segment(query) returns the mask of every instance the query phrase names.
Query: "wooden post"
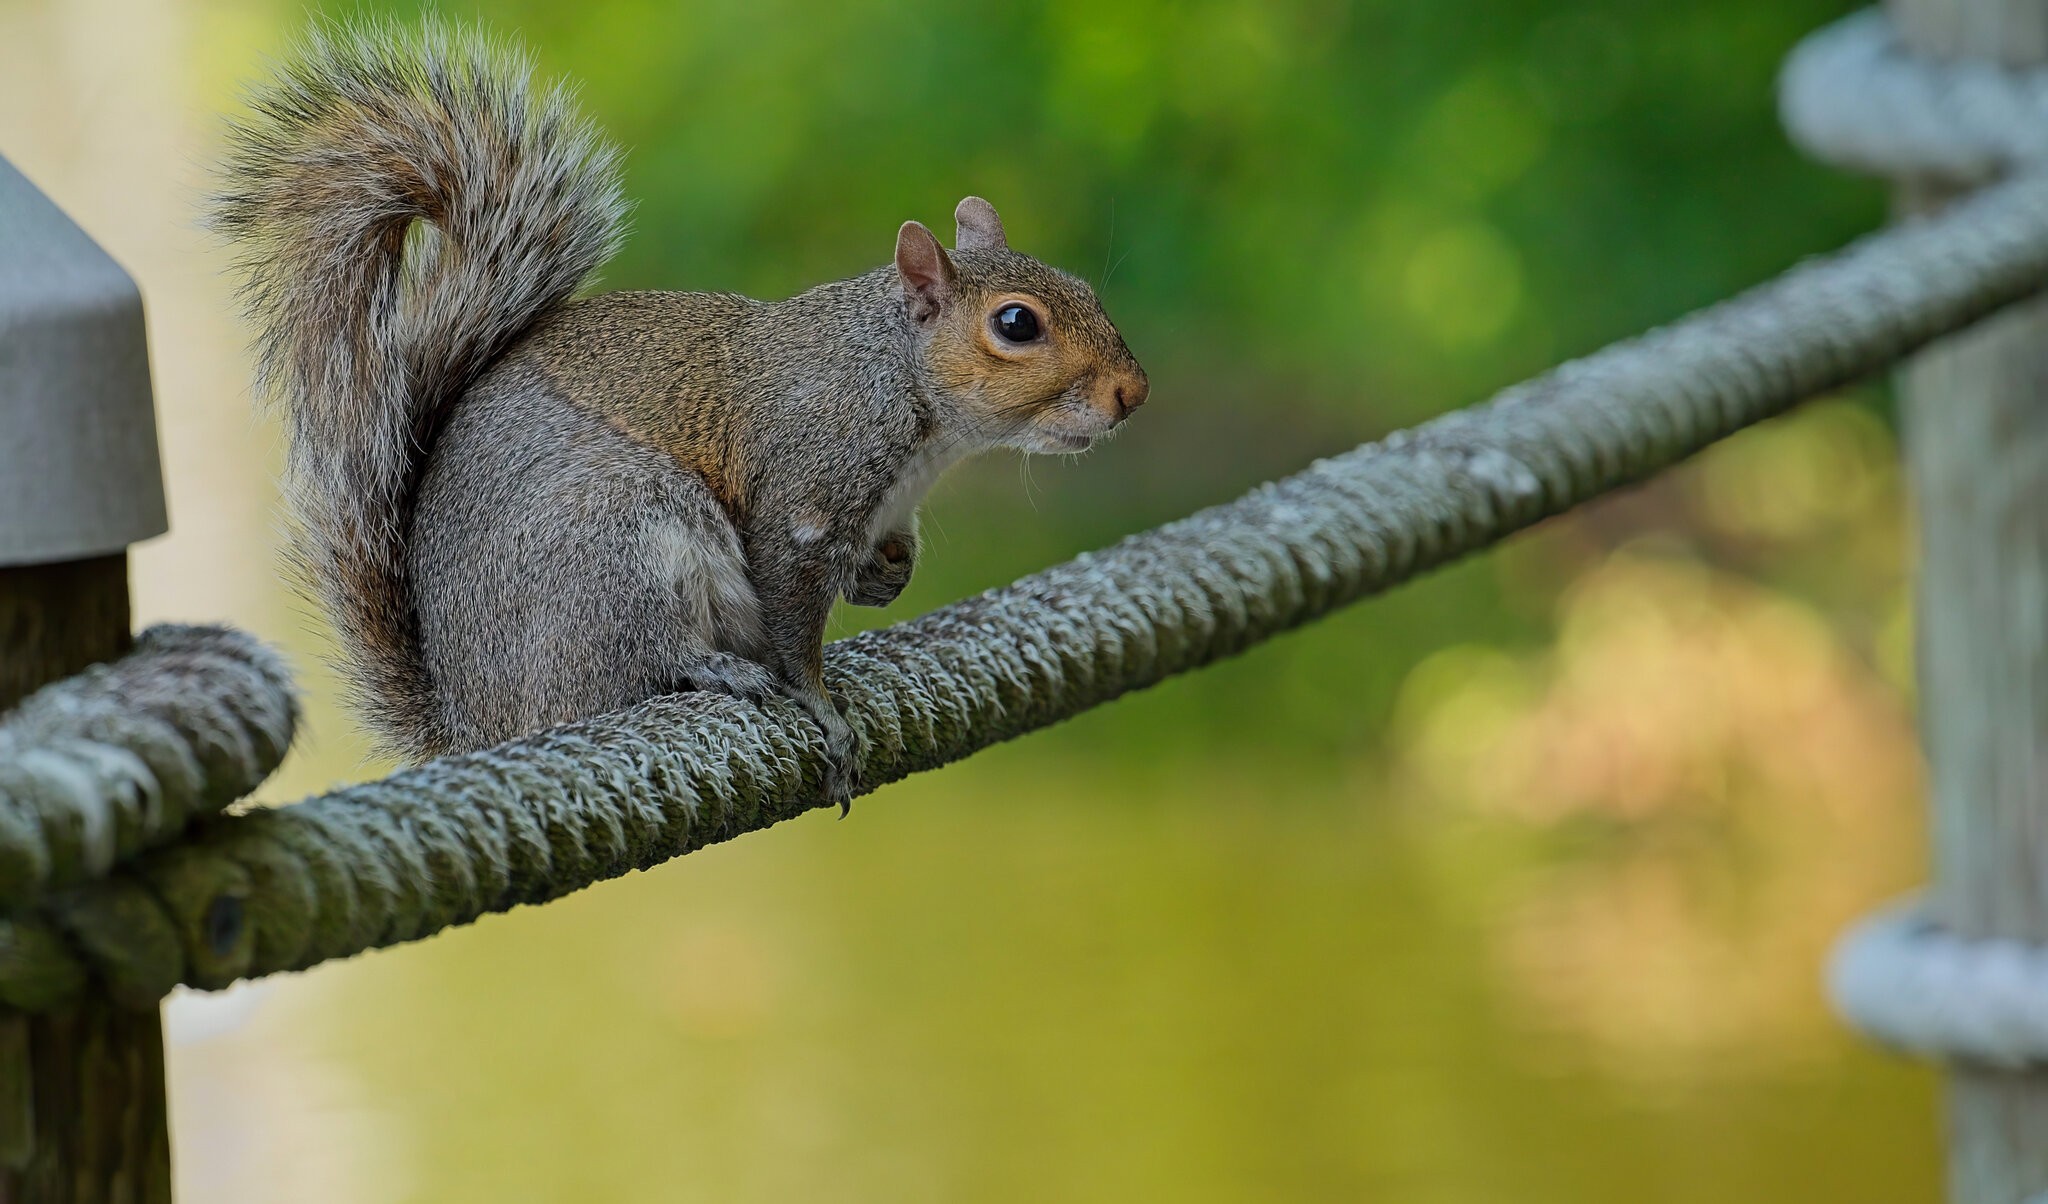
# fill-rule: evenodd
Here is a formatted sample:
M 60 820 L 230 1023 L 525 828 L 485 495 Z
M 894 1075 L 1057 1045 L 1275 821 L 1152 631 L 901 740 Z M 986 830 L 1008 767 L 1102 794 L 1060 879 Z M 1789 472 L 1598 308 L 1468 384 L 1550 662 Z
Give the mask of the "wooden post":
M 130 640 L 126 546 L 166 529 L 140 296 L 126 273 L 4 160 L 0 160 L 0 472 L 0 711 L 42 684 L 122 653 Z M 121 1009 L 103 997 L 89 997 L 68 1011 L 30 1016 L 0 1011 L 0 1204 L 168 1204 L 172 1191 L 160 1013 Z
M 1921 560 L 1918 594 L 1918 681 L 1922 735 L 1931 773 L 1935 872 L 1933 904 L 1944 921 L 1963 934 L 2048 942 L 2048 303 L 2034 301 L 1916 359 L 1900 378 L 1908 465 L 1916 499 Z M 1959 1067 L 1950 1076 L 1947 1104 L 1951 1156 L 1950 1195 L 1959 1204 L 2018 1204 L 2048 1190 L 2048 1074 Z M 1935 58 L 1976 57 L 2018 66 L 2048 63 L 2048 4 L 2040 0 L 1891 0 L 1890 11 L 1910 47 Z M 1910 185 L 1900 199 L 1907 210 L 1935 208 L 1945 199 L 1928 185 Z
M 161 1026 L 158 1012 L 121 1009 L 102 999 L 90 999 L 66 1012 L 28 1017 L 0 1012 L 0 1202 L 7 1204 L 165 1204 L 172 1198 Z M 124 652 L 130 639 L 126 553 L 55 564 L 0 568 L 0 710 L 38 686 Z

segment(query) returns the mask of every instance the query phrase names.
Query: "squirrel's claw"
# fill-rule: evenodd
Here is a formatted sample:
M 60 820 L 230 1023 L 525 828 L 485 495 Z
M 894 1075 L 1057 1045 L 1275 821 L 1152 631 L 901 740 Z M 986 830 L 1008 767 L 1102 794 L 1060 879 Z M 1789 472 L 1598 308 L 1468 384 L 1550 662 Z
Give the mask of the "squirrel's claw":
M 858 776 L 857 740 L 851 726 L 829 697 L 821 693 L 815 697 L 801 696 L 796 699 L 819 725 L 825 740 L 826 765 L 823 784 L 826 800 L 839 804 L 842 819 L 850 812 L 850 806 Z
M 838 803 L 842 819 L 850 814 L 851 802 L 857 780 L 857 764 L 851 727 L 843 727 L 844 737 L 843 747 L 838 744 L 833 731 L 827 729 L 829 761 L 824 782 L 827 800 Z

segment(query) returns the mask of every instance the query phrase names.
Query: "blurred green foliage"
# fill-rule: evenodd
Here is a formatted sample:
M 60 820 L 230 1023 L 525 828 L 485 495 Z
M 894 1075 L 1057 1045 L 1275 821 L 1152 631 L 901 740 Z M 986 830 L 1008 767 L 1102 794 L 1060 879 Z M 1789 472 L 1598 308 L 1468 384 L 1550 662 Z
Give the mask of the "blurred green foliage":
M 913 216 L 943 229 L 953 201 L 971 191 L 996 201 L 1017 246 L 1093 279 L 1155 381 L 1154 403 L 1113 447 L 1076 466 L 987 464 L 962 472 L 927 511 L 932 543 L 916 584 L 881 621 L 902 617 L 1237 493 L 1314 458 L 1418 420 L 1736 291 L 1881 221 L 1881 190 L 1799 160 L 1776 128 L 1772 85 L 1777 62 L 1800 34 L 1850 10 L 1838 0 L 1533 3 L 1521 0 L 1343 3 L 1332 0 L 1075 0 L 983 6 L 922 2 L 515 0 L 491 6 L 487 20 L 532 44 L 546 71 L 579 81 L 588 110 L 625 146 L 636 233 L 605 279 L 609 286 L 726 289 L 777 297 L 884 262 L 897 224 Z M 1328 749 L 1373 739 L 1407 668 L 1447 639 L 1532 640 L 1541 630 L 1486 572 L 1458 571 L 1126 708 L 1144 715 L 1079 725 L 1054 738 L 1060 755 L 1132 745 Z M 876 618 L 846 612 L 842 630 Z

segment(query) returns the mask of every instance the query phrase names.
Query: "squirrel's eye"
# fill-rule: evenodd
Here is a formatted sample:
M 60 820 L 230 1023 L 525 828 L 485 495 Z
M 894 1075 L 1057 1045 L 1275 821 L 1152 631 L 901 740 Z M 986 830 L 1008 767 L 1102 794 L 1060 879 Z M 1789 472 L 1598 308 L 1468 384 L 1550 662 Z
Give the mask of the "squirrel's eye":
M 993 315 L 993 324 L 996 331 L 1004 340 L 1014 343 L 1027 343 L 1040 338 L 1041 330 L 1038 318 L 1030 308 L 1017 304 L 1009 304 L 1000 309 Z

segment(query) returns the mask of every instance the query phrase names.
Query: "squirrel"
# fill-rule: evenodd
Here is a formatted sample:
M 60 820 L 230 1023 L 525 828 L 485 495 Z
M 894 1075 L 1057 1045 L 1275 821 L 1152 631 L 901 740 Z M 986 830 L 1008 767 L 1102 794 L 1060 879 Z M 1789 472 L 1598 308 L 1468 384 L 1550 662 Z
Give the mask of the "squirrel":
M 275 397 L 285 417 L 293 563 L 334 624 L 352 697 L 387 751 L 408 760 L 470 750 L 679 690 L 796 701 L 824 732 L 827 798 L 846 807 L 854 784 L 854 735 L 822 681 L 823 635 L 834 600 L 884 606 L 903 590 L 916 563 L 918 502 L 948 467 L 985 449 L 1064 454 L 1086 450 L 1147 400 L 1148 378 L 1086 282 L 1009 248 L 998 212 L 977 196 L 959 202 L 953 251 L 915 220 L 897 230 L 892 264 L 770 303 L 730 293 L 622 291 L 574 297 L 622 241 L 626 215 L 617 152 L 576 110 L 564 87 L 535 85 L 530 60 L 475 33 L 431 23 L 419 31 L 318 29 L 230 130 L 207 223 L 236 248 L 245 311 L 255 331 L 258 393 Z

